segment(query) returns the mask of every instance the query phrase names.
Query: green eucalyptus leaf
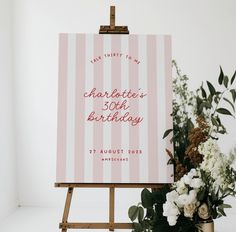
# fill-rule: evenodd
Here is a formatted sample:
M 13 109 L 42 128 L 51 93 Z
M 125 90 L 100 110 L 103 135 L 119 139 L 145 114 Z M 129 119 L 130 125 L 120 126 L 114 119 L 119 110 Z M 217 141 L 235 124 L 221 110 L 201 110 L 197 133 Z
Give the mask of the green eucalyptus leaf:
M 205 98 L 207 97 L 205 89 L 201 86 L 201 89 L 202 97 Z
M 220 68 L 220 74 L 218 79 L 218 83 L 221 85 L 222 85 L 224 77 L 224 75 L 221 65 Z
M 228 204 L 222 204 L 222 207 L 225 208 L 232 208 L 232 206 Z
M 139 207 L 134 205 L 130 207 L 128 211 L 128 215 L 131 221 L 133 221 L 138 217 Z
M 217 104 L 218 104 L 220 99 L 219 96 L 215 96 L 214 98 L 214 102 Z
M 216 219 L 217 217 L 217 211 L 215 207 L 212 209 L 212 213 L 213 219 Z
M 230 111 L 224 108 L 218 108 L 216 111 L 221 114 L 228 115 L 229 115 L 233 116 Z
M 218 211 L 219 211 L 221 215 L 226 216 L 226 215 L 223 209 L 219 208 L 218 207 Z
M 229 81 L 229 80 L 228 76 L 224 76 L 224 85 L 227 89 Z
M 208 88 L 210 92 L 211 96 L 215 95 L 216 91 L 213 85 L 208 81 L 207 82 Z
M 204 101 L 199 97 L 196 98 L 197 104 L 197 115 L 200 115 L 201 114 L 203 109 L 202 110 L 201 103 Z
M 235 89 L 231 89 L 230 91 L 232 96 L 233 101 L 235 104 L 236 98 L 236 90 Z
M 230 192 L 228 193 L 235 191 L 233 189 L 228 187 L 226 190 L 226 191 Z
M 234 112 L 235 112 L 235 108 L 233 103 L 231 101 L 224 97 L 223 99 L 230 104 Z
M 231 79 L 230 84 L 232 85 L 235 79 L 236 75 L 236 69 Z
M 216 119 L 218 122 L 220 126 L 222 124 L 220 119 L 219 116 L 216 116 Z
M 213 117 L 211 117 L 211 121 L 214 126 L 218 127 L 219 125 L 218 121 Z
M 167 137 L 173 130 L 174 129 L 169 129 L 167 130 L 166 130 L 163 136 L 163 139 Z

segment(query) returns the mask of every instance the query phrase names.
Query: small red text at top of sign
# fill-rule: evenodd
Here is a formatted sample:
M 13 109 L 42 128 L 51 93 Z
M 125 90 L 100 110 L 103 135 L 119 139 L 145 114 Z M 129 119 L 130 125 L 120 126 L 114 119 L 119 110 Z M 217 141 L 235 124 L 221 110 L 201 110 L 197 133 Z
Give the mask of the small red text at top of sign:
M 95 63 L 101 60 L 102 58 L 103 57 L 99 56 L 97 57 L 96 57 L 89 61 L 92 63 Z
M 117 53 L 113 52 L 115 53 L 105 53 L 104 56 L 105 58 L 110 57 L 121 57 L 124 55 L 121 53 Z

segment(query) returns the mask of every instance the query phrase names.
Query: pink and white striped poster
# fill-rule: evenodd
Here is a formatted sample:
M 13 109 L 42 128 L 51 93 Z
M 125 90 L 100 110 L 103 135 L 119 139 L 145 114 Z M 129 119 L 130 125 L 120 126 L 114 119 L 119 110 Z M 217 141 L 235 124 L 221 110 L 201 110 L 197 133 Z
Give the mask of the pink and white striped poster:
M 110 35 L 88 34 L 59 34 L 59 71 L 58 94 L 58 129 L 57 152 L 57 182 L 88 183 L 169 183 L 173 182 L 173 166 L 167 165 L 168 157 L 164 149 L 174 150 L 169 141 L 170 137 L 165 140 L 161 139 L 166 129 L 172 128 L 172 119 L 170 115 L 172 111 L 172 87 L 171 64 L 171 37 L 167 35 Z

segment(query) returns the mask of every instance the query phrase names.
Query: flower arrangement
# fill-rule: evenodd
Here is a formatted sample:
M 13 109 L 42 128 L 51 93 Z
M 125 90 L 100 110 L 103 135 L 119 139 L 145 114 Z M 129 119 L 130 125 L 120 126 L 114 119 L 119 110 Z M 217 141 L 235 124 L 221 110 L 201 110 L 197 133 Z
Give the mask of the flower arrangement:
M 203 83 L 195 92 L 189 91 L 187 83 L 188 79 L 187 75 L 182 75 L 174 60 L 173 67 L 176 72 L 173 82 L 173 90 L 174 94 L 173 105 L 173 129 L 168 129 L 164 134 L 163 138 L 171 136 L 172 131 L 174 136 L 170 138 L 174 146 L 174 155 L 168 149 L 166 151 L 170 158 L 168 163 L 174 165 L 175 175 L 175 182 L 171 185 L 165 185 L 161 188 L 150 191 L 147 188 L 142 191 L 141 198 L 142 202 L 136 206 L 130 206 L 128 214 L 133 223 L 135 231 L 189 232 L 198 231 L 200 222 L 206 220 L 211 220 L 226 215 L 224 209 L 232 207 L 224 202 L 225 198 L 236 195 L 235 187 L 236 177 L 236 171 L 233 167 L 233 164 L 236 159 L 236 147 L 228 154 L 223 154 L 220 149 L 217 143 L 220 134 L 226 134 L 226 129 L 222 122 L 222 116 L 226 116 L 235 117 L 236 89 L 233 87 L 236 75 L 236 70 L 231 78 L 225 75 L 221 67 L 220 72 L 217 89 L 208 81 L 206 82 L 207 90 Z

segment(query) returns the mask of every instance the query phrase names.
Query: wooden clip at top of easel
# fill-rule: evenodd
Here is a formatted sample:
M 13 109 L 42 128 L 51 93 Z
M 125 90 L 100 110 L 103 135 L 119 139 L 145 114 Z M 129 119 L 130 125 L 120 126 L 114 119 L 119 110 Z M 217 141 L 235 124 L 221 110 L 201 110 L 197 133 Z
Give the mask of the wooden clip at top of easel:
M 101 25 L 100 27 L 99 34 L 129 34 L 128 26 L 115 26 L 115 6 L 110 6 L 110 25 Z

